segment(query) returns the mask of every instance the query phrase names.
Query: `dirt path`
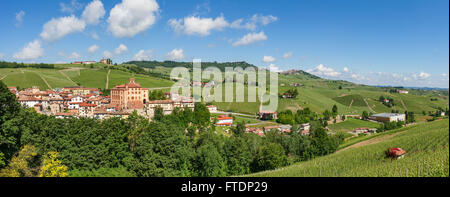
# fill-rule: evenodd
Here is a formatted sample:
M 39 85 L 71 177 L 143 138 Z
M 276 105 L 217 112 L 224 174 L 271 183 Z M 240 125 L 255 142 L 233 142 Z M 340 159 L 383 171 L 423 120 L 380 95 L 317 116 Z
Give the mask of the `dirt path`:
M 354 101 L 353 98 L 350 104 L 349 103 L 349 107 L 350 109 Z
M 46 84 L 51 91 L 53 89 L 47 81 L 43 76 L 37 73 L 40 77 Z
M 404 109 L 407 110 L 407 108 L 402 99 L 400 99 L 400 101 Z
M 105 88 L 106 89 L 108 89 L 109 83 L 109 74 L 110 76 L 111 69 L 109 69 L 107 75 L 106 83 Z
M 366 100 L 365 98 L 363 99 L 370 111 L 375 113 L 375 112 L 370 106 Z
M 365 146 L 372 144 L 374 144 L 385 141 L 394 137 L 399 134 L 403 133 L 405 131 L 401 131 L 401 132 L 394 133 L 389 135 L 385 135 L 380 137 L 376 137 L 371 139 L 360 142 L 344 148 L 337 151 L 335 152 L 337 153 L 346 150 L 360 147 Z
M 7 74 L 3 76 L 0 78 L 0 80 L 2 80 L 8 76 Z
M 85 68 L 74 67 L 70 67 L 61 71 L 77 71 L 77 72 L 80 77 L 81 73 L 80 75 L 80 70 L 85 69 Z
M 76 84 L 71 78 L 62 71 L 61 70 L 59 71 L 61 74 L 62 75 L 65 77 L 74 84 Z

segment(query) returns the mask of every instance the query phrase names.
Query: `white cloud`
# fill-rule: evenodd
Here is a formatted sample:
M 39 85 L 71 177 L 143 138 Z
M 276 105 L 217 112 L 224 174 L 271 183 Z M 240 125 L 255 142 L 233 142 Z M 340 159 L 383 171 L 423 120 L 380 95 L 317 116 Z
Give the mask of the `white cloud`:
M 159 9 L 159 6 L 155 0 L 123 0 L 122 3 L 117 4 L 110 12 L 110 15 L 108 19 L 109 29 L 115 37 L 132 37 L 141 32 L 146 30 L 155 23 L 156 19 L 156 15 Z
M 424 72 L 420 72 L 419 75 L 419 76 L 421 79 L 425 79 L 431 76 L 430 74 Z
M 61 12 L 72 13 L 82 8 L 82 4 L 76 1 L 77 0 L 72 0 L 70 4 L 60 3 L 61 11 Z
M 215 46 L 215 44 L 208 44 L 207 47 L 210 48 L 214 48 Z
M 0 59 L 7 57 L 6 56 L 5 54 L 1 53 L 0 54 Z
M 347 72 L 345 73 L 349 72 L 349 71 L 348 67 L 344 67 L 343 70 L 343 72 Z
M 91 37 L 94 39 L 98 40 L 99 38 L 98 34 L 94 32 L 92 34 L 91 32 Z
M 282 70 L 281 70 L 276 66 L 274 64 L 270 64 L 269 67 L 269 71 L 274 72 L 282 72 Z
M 398 73 L 394 73 L 393 72 L 392 77 L 397 78 L 401 78 L 401 75 L 397 74 Z
M 168 23 L 176 32 L 181 33 L 188 35 L 208 36 L 211 32 L 213 30 L 221 30 L 228 26 L 229 25 L 227 21 L 225 20 L 223 16 L 216 17 L 215 19 L 211 18 L 202 18 L 194 16 L 188 16 L 190 17 L 186 17 L 183 19 L 169 19 Z
M 80 59 L 81 57 L 81 55 L 77 54 L 79 53 L 73 52 L 69 55 L 66 55 L 66 54 L 62 52 L 58 52 L 58 55 L 69 59 Z
M 356 80 L 361 81 L 366 79 L 367 78 L 360 74 L 351 74 L 351 78 L 352 78 Z
M 49 41 L 50 42 L 58 40 L 67 35 L 72 33 L 84 31 L 86 24 L 84 21 L 79 19 L 72 15 L 72 16 L 57 18 L 58 19 L 53 19 L 48 22 L 44 25 L 43 30 L 40 35 L 45 41 Z
M 275 58 L 271 56 L 264 56 L 262 61 L 268 63 L 274 62 L 275 60 Z
M 336 77 L 340 75 L 341 75 L 341 73 L 334 70 L 333 68 L 329 67 L 325 67 L 325 66 L 321 64 L 316 67 L 317 68 L 307 70 L 307 72 L 311 73 L 312 74 L 321 76 Z
M 152 60 L 154 56 L 153 54 L 153 50 L 141 50 L 134 56 L 133 60 L 138 61 L 148 61 Z
M 169 60 L 179 60 L 184 58 L 184 53 L 183 49 L 173 49 L 172 51 L 166 54 L 166 58 Z
M 232 22 L 230 26 L 231 28 L 244 29 L 253 30 L 257 29 L 258 25 L 266 26 L 267 25 L 270 23 L 277 21 L 279 19 L 276 17 L 271 15 L 265 16 L 257 14 L 254 14 L 249 20 L 248 18 L 244 24 L 244 19 L 238 19 Z
M 90 53 L 94 53 L 98 51 L 99 47 L 100 46 L 98 46 L 94 44 L 95 45 L 90 46 L 87 51 Z
M 16 22 L 15 26 L 18 27 L 22 24 L 23 20 L 24 15 L 25 17 L 25 13 L 22 9 L 20 12 L 16 13 Z
M 417 75 L 415 72 L 412 76 L 412 78 L 414 78 L 415 80 L 419 80 L 417 79 L 421 80 L 429 78 L 431 75 L 427 73 L 423 72 L 421 72 Z
M 246 45 L 257 42 L 267 40 L 267 36 L 265 35 L 263 31 L 262 31 L 258 33 L 250 33 L 244 36 L 237 41 L 232 44 L 234 46 L 241 46 Z
M 74 52 L 72 53 L 70 53 L 72 54 L 68 56 L 68 58 L 73 59 L 80 59 L 81 57 L 81 55 L 77 54 L 79 53 Z
M 284 54 L 283 53 L 283 58 L 286 59 L 291 58 L 293 54 L 292 52 L 288 52 Z
M 446 77 L 449 75 L 446 73 L 442 73 L 441 76 Z
M 98 24 L 105 14 L 105 10 L 103 6 L 103 3 L 99 0 L 94 0 L 88 4 L 84 10 L 82 14 L 82 19 L 88 24 L 94 24 L 94 25 Z
M 126 47 L 124 44 L 120 44 L 115 50 L 115 54 L 119 55 L 128 51 L 127 45 Z
M 104 51 L 103 55 L 105 59 L 106 58 L 111 58 L 115 55 L 114 54 L 108 51 Z
M 39 58 L 43 56 L 44 54 L 44 50 L 41 46 L 41 41 L 39 40 L 34 40 L 34 41 L 29 43 L 19 52 L 14 54 L 13 57 L 14 59 L 23 60 L 30 60 Z

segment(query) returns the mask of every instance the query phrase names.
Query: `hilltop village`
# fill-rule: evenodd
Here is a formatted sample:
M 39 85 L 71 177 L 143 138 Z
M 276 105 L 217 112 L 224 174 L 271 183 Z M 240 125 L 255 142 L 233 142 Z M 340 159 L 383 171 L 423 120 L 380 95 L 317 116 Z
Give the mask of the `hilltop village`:
M 135 110 L 139 115 L 153 119 L 155 108 L 161 107 L 166 115 L 172 113 L 173 109 L 177 107 L 181 109 L 187 108 L 194 109 L 194 103 L 192 98 L 175 95 L 165 94 L 167 100 L 148 100 L 149 92 L 149 88 L 144 88 L 132 78 L 131 78 L 128 84 L 118 85 L 111 89 L 110 96 L 103 96 L 101 91 L 95 88 L 73 87 L 56 88 L 52 90 L 40 90 L 37 86 L 20 91 L 15 87 L 8 87 L 11 92 L 15 94 L 18 100 L 21 105 L 29 108 L 33 108 L 39 113 L 47 115 L 52 115 L 58 118 L 71 117 L 77 117 L 96 118 L 101 120 L 113 117 L 127 118 Z
M 132 113 L 136 111 L 138 115 L 148 118 L 151 122 L 155 114 L 156 108 L 161 108 L 164 115 L 169 115 L 176 108 L 193 110 L 195 105 L 192 97 L 188 97 L 170 94 L 169 92 L 164 93 L 165 100 L 149 100 L 150 88 L 145 88 L 136 82 L 134 78 L 130 78 L 129 83 L 116 86 L 110 90 L 110 95 L 104 97 L 100 89 L 95 88 L 77 87 L 72 87 L 56 88 L 52 90 L 41 90 L 37 87 L 28 88 L 20 91 L 15 87 L 8 87 L 11 92 L 16 95 L 19 103 L 23 106 L 29 108 L 34 108 L 36 112 L 62 119 L 69 117 L 74 117 L 93 118 L 103 120 L 114 117 L 124 118 L 125 119 Z M 218 111 L 216 106 L 212 105 L 206 106 L 211 114 L 221 114 L 211 118 L 211 121 L 217 126 L 232 126 L 234 119 L 226 113 Z M 269 125 L 262 127 L 258 127 L 246 126 L 246 132 L 254 133 L 260 136 L 264 136 L 264 131 L 271 130 L 277 130 L 283 133 L 287 133 L 291 132 L 291 125 Z M 260 111 L 258 118 L 262 120 L 273 120 L 277 119 L 277 112 Z M 300 131 L 302 135 L 308 135 L 310 126 L 309 123 L 301 124 Z

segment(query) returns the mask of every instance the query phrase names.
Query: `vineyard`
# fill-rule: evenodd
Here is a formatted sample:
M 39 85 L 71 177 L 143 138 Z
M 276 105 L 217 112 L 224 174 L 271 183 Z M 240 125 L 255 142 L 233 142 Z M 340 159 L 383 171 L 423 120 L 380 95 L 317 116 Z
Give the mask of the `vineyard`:
M 404 128 L 399 130 L 394 137 L 388 139 L 374 144 L 346 150 L 331 155 L 318 158 L 305 162 L 301 162 L 285 168 L 250 175 L 250 176 L 267 177 L 277 176 L 284 177 L 386 177 L 449 177 L 449 123 L 448 118 L 444 120 L 414 125 L 405 130 Z M 389 147 L 400 147 L 407 151 L 406 157 L 396 160 L 386 159 L 385 152 Z

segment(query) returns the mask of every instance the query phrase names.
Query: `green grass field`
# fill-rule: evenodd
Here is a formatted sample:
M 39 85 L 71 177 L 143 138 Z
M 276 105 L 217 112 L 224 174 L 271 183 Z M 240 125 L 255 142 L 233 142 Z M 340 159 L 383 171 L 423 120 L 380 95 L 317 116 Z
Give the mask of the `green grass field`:
M 443 120 L 419 124 L 409 127 L 399 129 L 385 134 L 370 138 L 374 143 L 367 145 L 341 151 L 330 155 L 317 158 L 309 161 L 297 163 L 287 167 L 271 171 L 267 171 L 249 175 L 255 177 L 449 177 L 449 119 Z M 385 151 L 391 147 L 402 147 L 407 153 L 404 158 L 396 160 L 392 160 L 385 157 Z M 378 138 L 379 142 L 375 143 Z
M 371 128 L 377 128 L 381 125 L 379 124 L 374 122 L 362 120 L 351 118 L 339 123 L 328 125 L 328 127 L 329 129 L 334 132 L 343 132 L 352 131 L 356 128 L 362 128 L 366 127 Z

